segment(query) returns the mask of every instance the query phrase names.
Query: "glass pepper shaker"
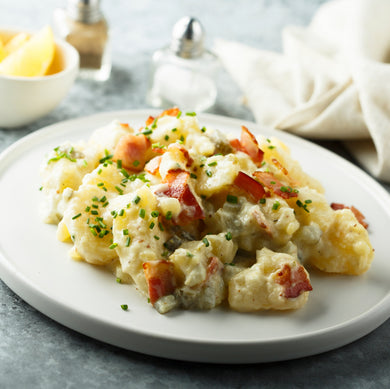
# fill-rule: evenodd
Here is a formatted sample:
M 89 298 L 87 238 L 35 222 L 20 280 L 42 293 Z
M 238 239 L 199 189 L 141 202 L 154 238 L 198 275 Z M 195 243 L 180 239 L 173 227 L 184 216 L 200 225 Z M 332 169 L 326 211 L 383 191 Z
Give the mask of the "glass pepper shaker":
M 214 105 L 217 95 L 217 88 L 215 80 L 217 71 L 219 66 L 217 57 L 211 52 L 204 48 L 205 32 L 200 22 L 196 18 L 185 16 L 174 25 L 170 45 L 155 52 L 152 58 L 152 68 L 147 98 L 147 102 L 155 107 L 166 108 L 177 106 L 182 110 L 203 111 Z
M 65 40 L 72 45 L 78 50 L 80 57 L 80 77 L 100 81 L 104 81 L 109 78 L 111 71 L 111 61 L 109 47 L 109 29 L 100 7 L 100 0 L 68 0 L 66 7 L 55 9 L 53 17 L 53 30 L 57 36 Z

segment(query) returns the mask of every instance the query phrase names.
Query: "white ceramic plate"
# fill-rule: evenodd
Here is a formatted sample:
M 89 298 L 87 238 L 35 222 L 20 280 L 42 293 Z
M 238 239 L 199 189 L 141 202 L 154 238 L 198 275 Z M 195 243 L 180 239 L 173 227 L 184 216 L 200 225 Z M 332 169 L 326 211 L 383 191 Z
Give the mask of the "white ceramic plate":
M 339 347 L 359 338 L 376 328 L 390 316 L 390 271 L 388 230 L 390 232 L 390 197 L 382 187 L 356 167 L 332 153 L 301 139 L 284 133 L 262 130 L 252 123 L 210 115 L 198 115 L 201 123 L 226 131 L 239 133 L 241 124 L 248 126 L 253 132 L 260 131 L 267 136 L 276 135 L 290 146 L 294 157 L 300 161 L 308 173 L 319 178 L 326 186 L 328 200 L 355 206 L 364 213 L 369 223 L 370 238 L 376 251 L 376 257 L 370 270 L 361 277 L 328 276 L 315 272 L 311 274 L 313 291 L 305 308 L 292 312 L 262 312 L 254 314 L 244 314 L 218 309 L 204 312 L 176 311 L 160 316 L 131 286 L 116 283 L 114 277 L 98 268 L 82 262 L 75 262 L 68 257 L 69 245 L 56 241 L 56 226 L 42 224 L 38 215 L 40 192 L 39 165 L 47 152 L 66 140 L 86 139 L 93 129 L 116 118 L 138 127 L 153 111 L 122 111 L 101 114 L 56 124 L 29 135 L 8 148 L 0 157 L 1 214 L 0 233 L 0 276 L 10 288 L 35 308 L 62 324 L 86 335 L 120 347 L 153 355 L 183 360 L 226 363 L 244 363 L 282 360 L 311 355 Z M 122 311 L 120 304 L 128 304 L 130 310 Z

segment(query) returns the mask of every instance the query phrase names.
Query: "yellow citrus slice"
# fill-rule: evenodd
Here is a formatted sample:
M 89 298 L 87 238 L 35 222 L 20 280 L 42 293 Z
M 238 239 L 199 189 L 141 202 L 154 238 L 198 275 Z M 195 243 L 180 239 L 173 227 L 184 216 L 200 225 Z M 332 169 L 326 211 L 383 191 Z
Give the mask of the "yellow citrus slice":
M 2 41 L 0 37 L 0 63 L 6 56 L 6 52 L 4 48 L 3 42 Z
M 49 68 L 53 59 L 55 51 L 54 37 L 50 27 L 47 26 L 35 34 L 28 40 L 24 42 L 21 46 L 6 57 L 0 64 L 0 74 L 12 76 L 31 77 L 43 76 Z
M 6 53 L 6 55 L 8 55 L 17 50 L 28 40 L 30 36 L 28 33 L 22 32 L 17 34 L 13 37 L 4 45 L 4 49 Z

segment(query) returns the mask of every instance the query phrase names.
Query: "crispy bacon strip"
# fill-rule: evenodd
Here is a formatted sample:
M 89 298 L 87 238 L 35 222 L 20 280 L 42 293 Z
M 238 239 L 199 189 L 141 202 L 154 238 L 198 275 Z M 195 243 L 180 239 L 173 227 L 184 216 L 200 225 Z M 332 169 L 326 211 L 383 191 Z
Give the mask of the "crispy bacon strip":
M 288 171 L 276 158 L 272 158 L 271 160 L 276 167 L 285 175 L 288 176 Z
M 179 108 L 175 107 L 163 111 L 157 118 L 160 118 L 164 116 L 172 116 L 176 117 L 179 114 L 180 110 Z M 152 124 L 154 122 L 155 118 L 156 117 L 151 116 L 150 115 L 146 121 L 146 126 L 148 126 Z
M 357 220 L 363 227 L 367 229 L 369 225 L 365 220 L 365 216 L 356 208 L 353 206 L 350 207 L 340 203 L 331 203 L 331 205 L 330 205 L 333 210 L 350 209 L 354 214 Z
M 299 265 L 292 270 L 289 264 L 284 264 L 282 268 L 277 272 L 275 279 L 276 282 L 284 287 L 283 291 L 280 295 L 286 298 L 294 298 L 298 297 L 301 293 L 312 290 L 312 286 L 305 270 L 302 265 Z
M 148 285 L 148 289 L 150 301 L 153 305 L 162 297 L 173 293 L 175 289 L 176 285 L 176 281 L 174 273 L 174 264 L 168 261 L 164 260 L 157 261 L 143 262 L 143 268 L 146 279 Z
M 260 167 L 262 163 L 263 159 L 264 152 L 261 150 L 255 137 L 248 129 L 246 126 L 242 126 L 241 136 L 240 140 L 236 139 L 231 140 L 230 143 L 231 146 L 238 151 L 242 151 L 249 155 L 249 156 L 256 165 L 256 166 Z
M 168 188 L 164 190 L 156 192 L 156 195 L 172 197 L 178 199 L 182 207 L 180 214 L 173 221 L 174 223 L 180 225 L 184 225 L 196 220 L 205 218 L 204 212 L 190 188 L 188 182 L 190 176 L 189 172 L 181 170 L 170 170 L 168 173 L 163 182 L 168 184 Z
M 297 197 L 299 195 L 288 185 L 283 183 L 274 176 L 271 172 L 255 171 L 253 175 L 259 182 L 279 196 L 285 199 L 288 199 L 293 197 Z
M 162 158 L 162 156 L 156 156 L 148 162 L 145 166 L 145 171 L 153 175 L 156 175 L 159 170 L 160 165 Z
M 245 173 L 240 171 L 234 180 L 233 185 L 242 190 L 248 195 L 253 202 L 258 202 L 261 198 L 265 197 L 265 191 L 263 186 L 257 181 Z
M 209 257 L 209 262 L 207 268 L 207 278 L 216 273 L 222 268 L 222 265 L 220 261 L 217 257 L 211 257 L 210 259 Z
M 149 139 L 143 134 L 137 135 L 132 134 L 128 134 L 121 137 L 115 149 L 113 158 L 115 161 L 120 160 L 122 161 L 122 166 L 127 169 L 135 171 L 141 171 L 144 169 L 145 163 L 147 159 L 147 153 L 151 146 Z
M 174 153 L 178 151 L 180 152 L 186 161 L 186 167 L 190 167 L 193 163 L 194 162 L 192 158 L 191 158 L 187 149 L 181 145 L 176 143 L 173 143 L 168 146 L 168 151 L 174 152 Z M 181 159 L 180 157 L 177 159 Z

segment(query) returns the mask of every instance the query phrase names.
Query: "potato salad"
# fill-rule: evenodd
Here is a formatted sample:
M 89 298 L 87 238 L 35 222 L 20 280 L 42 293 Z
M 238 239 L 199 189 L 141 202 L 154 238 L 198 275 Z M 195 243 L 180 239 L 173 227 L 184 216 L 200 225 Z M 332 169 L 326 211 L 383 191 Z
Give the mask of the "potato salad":
M 305 173 L 291 156 L 288 147 L 276 138 L 256 137 L 243 125 L 239 137 L 229 137 L 223 130 L 202 126 L 195 113 L 172 108 L 155 117 L 148 117 L 143 127 L 135 129 L 129 124 L 116 121 L 94 131 L 88 140 L 58 145 L 42 163 L 42 215 L 44 222 L 58 224 L 56 238 L 71 245 L 70 257 L 95 265 L 104 266 L 111 271 L 118 282 L 132 284 L 160 314 L 175 309 L 210 309 L 221 305 L 243 313 L 267 309 L 281 310 L 302 308 L 306 304 L 312 287 L 307 269 L 315 267 L 324 272 L 358 275 L 368 270 L 375 253 L 370 243 L 364 216 L 355 207 L 328 203 L 320 182 Z

